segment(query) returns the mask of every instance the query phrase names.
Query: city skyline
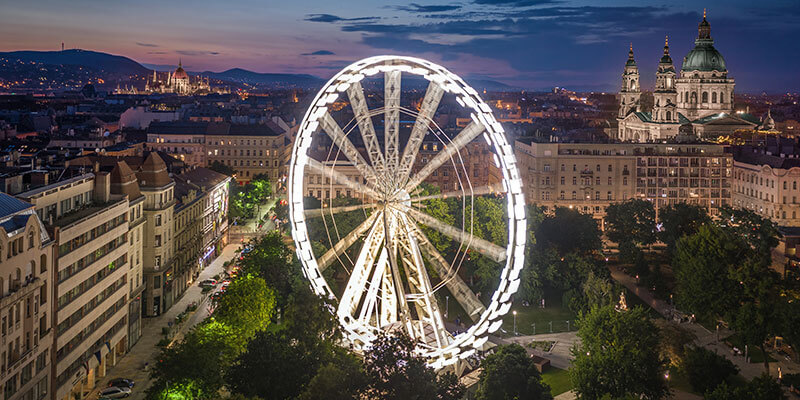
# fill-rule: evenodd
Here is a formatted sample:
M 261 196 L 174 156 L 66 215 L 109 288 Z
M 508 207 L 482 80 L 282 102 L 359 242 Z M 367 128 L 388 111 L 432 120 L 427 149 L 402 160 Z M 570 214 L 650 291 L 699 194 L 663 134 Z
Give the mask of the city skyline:
M 390 2 L 349 2 L 345 4 L 309 4 L 265 5 L 255 2 L 220 3 L 199 1 L 189 6 L 177 3 L 97 4 L 86 0 L 67 4 L 46 1 L 6 6 L 0 21 L 0 34 L 7 38 L 0 50 L 58 50 L 64 41 L 66 48 L 82 48 L 127 56 L 145 65 L 175 65 L 180 59 L 189 71 L 220 71 L 237 67 L 260 72 L 307 73 L 327 79 L 340 68 L 360 58 L 378 54 L 414 55 L 429 58 L 468 78 L 490 79 L 526 89 L 545 89 L 556 85 L 578 90 L 617 91 L 629 44 L 633 44 L 645 89 L 652 87 L 665 35 L 669 35 L 671 52 L 679 69 L 683 57 L 691 48 L 705 6 L 716 46 L 724 56 L 739 93 L 796 91 L 800 86 L 794 67 L 800 60 L 792 39 L 800 29 L 792 20 L 799 12 L 788 0 L 755 5 L 743 1 L 696 4 L 686 1 L 666 6 L 653 1 L 635 3 L 623 1 L 606 2 L 601 7 L 585 1 L 523 0 L 477 0 L 470 2 L 423 2 L 401 5 Z M 53 11 L 45 15 L 39 12 L 43 6 Z

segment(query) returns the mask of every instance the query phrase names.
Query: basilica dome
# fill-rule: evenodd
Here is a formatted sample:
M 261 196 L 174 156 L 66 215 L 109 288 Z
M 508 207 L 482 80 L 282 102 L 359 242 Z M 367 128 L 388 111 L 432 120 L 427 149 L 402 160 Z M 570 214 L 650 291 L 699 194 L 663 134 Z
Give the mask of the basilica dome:
M 726 64 L 723 57 L 719 51 L 715 49 L 711 43 L 696 43 L 696 47 L 688 53 L 684 59 L 681 71 L 710 71 L 727 72 Z
M 720 52 L 713 47 L 714 42 L 710 35 L 710 25 L 706 19 L 705 10 L 703 19 L 698 28 L 698 36 L 695 42 L 695 48 L 690 51 L 684 58 L 681 72 L 700 71 L 710 71 L 727 72 L 726 64 Z

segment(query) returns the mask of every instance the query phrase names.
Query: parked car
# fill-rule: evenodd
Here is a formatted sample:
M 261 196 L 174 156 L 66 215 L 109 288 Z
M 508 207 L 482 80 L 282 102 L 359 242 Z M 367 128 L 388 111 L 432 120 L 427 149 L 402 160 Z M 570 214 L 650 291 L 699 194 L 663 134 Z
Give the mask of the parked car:
M 135 383 L 133 380 L 124 378 L 118 378 L 111 380 L 108 385 L 108 387 L 124 387 L 133 388 Z
M 213 279 L 207 279 L 200 282 L 200 287 L 212 287 L 216 285 L 217 283 L 217 281 Z
M 131 394 L 131 387 L 110 387 L 100 392 L 100 397 L 112 399 L 121 398 L 128 398 Z

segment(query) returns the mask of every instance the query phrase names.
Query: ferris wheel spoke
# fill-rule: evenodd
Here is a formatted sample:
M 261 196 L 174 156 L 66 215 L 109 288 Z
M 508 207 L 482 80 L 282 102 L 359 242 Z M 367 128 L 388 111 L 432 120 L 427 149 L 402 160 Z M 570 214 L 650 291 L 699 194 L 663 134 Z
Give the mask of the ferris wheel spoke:
M 401 71 L 397 70 L 385 72 L 384 85 L 384 98 L 385 114 L 384 127 L 385 125 L 384 135 L 385 159 L 387 172 L 387 176 L 393 179 L 396 173 L 398 165 L 399 129 L 399 114 L 401 91 Z
M 383 154 L 380 148 L 365 98 L 362 86 L 359 82 L 354 82 L 348 87 L 347 91 L 351 106 L 355 115 L 364 144 L 367 150 L 368 156 L 373 167 L 377 171 L 379 176 L 384 174 L 386 169 Z
M 409 181 L 404 187 L 405 191 L 409 193 L 420 184 L 434 171 L 446 162 L 463 147 L 470 142 L 485 130 L 485 127 L 481 124 L 473 121 L 458 134 L 451 142 L 446 144 L 443 150 L 440 152 L 415 175 Z
M 449 342 L 449 334 L 444 324 L 430 281 L 416 238 L 410 232 L 408 227 L 410 223 L 405 216 L 399 214 L 398 218 L 402 225 L 398 231 L 398 242 L 407 279 L 412 290 L 407 297 L 415 306 L 419 320 L 424 323 L 418 329 L 419 338 L 426 344 L 439 347 L 446 346 Z
M 429 215 L 412 208 L 403 206 L 407 213 L 419 223 L 434 229 L 447 236 L 457 241 L 464 243 L 469 247 L 490 258 L 497 262 L 503 262 L 506 258 L 506 249 L 453 226 L 447 224 Z
M 428 132 L 430 123 L 435 112 L 444 93 L 442 87 L 432 80 L 429 84 L 421 104 L 420 110 L 406 145 L 404 149 L 398 172 L 401 179 L 407 179 L 425 136 Z
M 410 228 L 417 239 L 424 256 L 429 262 L 440 277 L 449 291 L 454 297 L 473 321 L 477 321 L 486 308 L 480 300 L 447 261 L 421 231 L 415 226 L 411 226 Z
M 373 208 L 377 206 L 376 204 L 372 203 L 364 203 L 366 204 L 361 204 L 346 206 L 331 207 L 323 208 L 307 209 L 304 211 L 306 218 L 311 218 L 320 217 L 324 215 L 331 215 L 341 213 Z
M 383 211 L 378 211 L 373 213 L 363 222 L 347 235 L 336 243 L 336 244 L 318 259 L 318 267 L 321 272 L 327 269 L 334 260 L 338 259 L 339 256 L 357 242 L 360 237 L 366 232 L 372 228 L 379 219 Z
M 322 174 L 327 177 L 331 178 L 338 183 L 343 185 L 353 190 L 357 193 L 363 193 L 375 199 L 379 199 L 382 198 L 375 190 L 359 182 L 354 181 L 332 167 L 326 166 L 322 163 L 309 157 L 307 164 L 308 167 L 317 172 Z
M 353 164 L 356 169 L 365 177 L 370 184 L 374 185 L 378 183 L 378 178 L 373 167 L 368 164 L 361 154 L 348 138 L 342 129 L 329 113 L 325 113 L 321 120 L 320 126 L 325 131 L 335 144 Z
M 417 197 L 412 197 L 407 201 L 416 202 L 434 199 L 440 199 L 455 198 L 467 196 L 476 196 L 500 193 L 505 193 L 505 190 L 502 184 L 492 184 L 473 188 L 468 187 L 462 190 L 452 191 Z
M 387 254 L 383 244 L 384 236 L 384 229 L 378 224 L 374 224 L 367 237 L 358 256 L 353 270 L 350 276 L 344 292 L 340 301 L 337 313 L 341 319 L 345 320 L 349 319 L 353 319 L 365 295 L 365 288 L 368 281 L 374 270 L 375 265 L 379 255 L 385 259 Z

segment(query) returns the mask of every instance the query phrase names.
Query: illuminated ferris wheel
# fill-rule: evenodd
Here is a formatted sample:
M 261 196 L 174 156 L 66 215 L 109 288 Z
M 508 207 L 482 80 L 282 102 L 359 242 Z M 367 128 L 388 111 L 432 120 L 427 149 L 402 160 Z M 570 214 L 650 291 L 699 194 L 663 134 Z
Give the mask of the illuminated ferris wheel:
M 377 56 L 358 61 L 340 71 L 317 94 L 302 120 L 292 153 L 288 187 L 291 227 L 298 257 L 313 288 L 318 294 L 337 299 L 336 315 L 345 333 L 346 340 L 357 350 L 367 349 L 380 332 L 404 331 L 419 343 L 417 350 L 429 359 L 429 366 L 440 368 L 469 357 L 485 345 L 489 334 L 499 329 L 519 286 L 526 236 L 525 208 L 520 179 L 512 147 L 507 142 L 503 130 L 477 92 L 460 78 L 439 65 L 417 58 L 394 56 Z M 504 247 L 473 235 L 471 205 L 475 197 L 490 194 L 504 199 L 508 238 Z M 496 262 L 501 270 L 500 282 L 486 307 L 458 274 L 459 269 L 469 251 L 475 251 Z M 482 136 L 501 175 L 498 184 L 473 187 L 462 158 L 465 145 Z M 304 205 L 305 185 L 313 175 L 327 178 L 326 182 L 360 194 L 360 204 L 336 205 L 329 201 L 323 207 L 310 209 Z M 454 135 L 446 135 L 434 121 L 443 96 L 449 96 L 470 118 L 468 125 Z M 448 328 L 436 292 L 444 287 L 472 320 L 472 325 L 459 334 Z M 444 222 L 425 212 L 425 202 L 437 198 L 455 198 L 464 210 L 459 227 Z M 453 168 L 458 178 L 455 189 L 433 194 L 422 192 L 422 183 L 439 168 Z M 401 83 L 404 79 L 428 84 L 424 97 L 417 107 L 401 106 Z M 324 253 L 315 252 L 309 227 L 314 218 L 325 218 L 325 236 L 328 242 Z M 337 230 L 337 216 L 355 211 L 363 213 L 362 222 L 349 232 Z M 452 242 L 455 254 L 442 255 L 425 232 L 434 232 Z M 437 140 L 442 149 L 423 164 L 417 160 L 424 141 Z M 334 103 L 339 108 L 343 101 L 348 103 L 353 116 L 350 122 L 339 124 L 332 115 Z M 346 283 L 336 285 L 325 270 L 334 265 L 342 265 L 346 273 Z M 314 156 L 312 142 L 325 137 L 333 145 L 325 157 Z M 401 117 L 414 119 L 409 133 L 401 135 Z M 383 83 L 377 94 L 367 95 L 366 88 L 379 86 L 382 77 Z M 382 122 L 384 135 L 376 134 L 375 121 Z M 368 99 L 382 101 L 382 106 L 369 108 Z M 409 137 L 401 147 L 400 136 Z M 342 159 L 350 170 L 344 173 Z

